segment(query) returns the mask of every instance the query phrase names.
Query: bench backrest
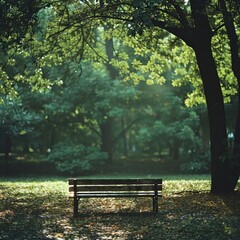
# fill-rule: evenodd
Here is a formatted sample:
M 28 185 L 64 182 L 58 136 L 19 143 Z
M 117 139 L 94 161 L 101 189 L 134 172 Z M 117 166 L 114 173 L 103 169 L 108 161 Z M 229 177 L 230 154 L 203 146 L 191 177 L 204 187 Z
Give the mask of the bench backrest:
M 69 179 L 69 188 L 70 196 L 74 196 L 77 192 L 111 192 L 149 192 L 151 191 L 156 193 L 154 194 L 158 194 L 159 193 L 157 192 L 162 190 L 162 179 Z

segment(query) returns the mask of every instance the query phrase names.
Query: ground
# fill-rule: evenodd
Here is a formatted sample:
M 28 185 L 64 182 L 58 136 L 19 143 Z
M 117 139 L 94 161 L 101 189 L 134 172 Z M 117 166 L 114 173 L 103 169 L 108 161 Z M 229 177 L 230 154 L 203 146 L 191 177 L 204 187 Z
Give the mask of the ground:
M 68 188 L 67 179 L 63 178 L 9 178 L 5 177 L 0 179 L 0 240 L 24 240 L 31 239 L 46 240 L 50 239 L 99 240 L 107 239 L 126 240 L 135 240 L 139 239 L 150 240 L 161 239 L 171 240 L 175 239 L 182 240 L 186 239 L 199 240 L 240 240 L 240 193 L 238 190 L 235 195 L 229 196 L 215 196 L 209 193 L 210 182 L 208 176 L 165 176 L 163 183 L 164 189 L 163 196 L 159 201 L 159 214 L 152 214 L 152 200 L 147 198 L 139 199 L 87 199 L 80 202 L 80 214 L 78 218 L 73 218 L 73 206 L 72 199 L 68 199 Z

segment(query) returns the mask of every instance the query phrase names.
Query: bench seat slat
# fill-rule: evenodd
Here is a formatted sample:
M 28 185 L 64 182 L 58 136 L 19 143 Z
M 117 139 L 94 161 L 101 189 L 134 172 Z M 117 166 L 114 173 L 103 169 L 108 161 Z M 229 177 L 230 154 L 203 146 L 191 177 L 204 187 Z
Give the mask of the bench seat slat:
M 76 196 L 81 198 L 88 197 L 135 197 L 133 196 L 137 197 L 141 196 L 144 197 L 155 196 L 154 192 L 84 192 L 80 193 L 77 193 Z M 159 196 L 161 195 L 160 193 Z M 73 196 L 73 193 L 72 194 Z
M 113 185 L 122 184 L 152 184 L 156 183 L 158 184 L 162 184 L 162 179 L 69 179 L 69 185 L 74 185 L 75 182 L 78 185 L 90 185 L 107 184 L 115 184 Z
M 69 191 L 105 191 L 109 191 L 110 192 L 115 190 L 118 191 L 148 191 L 153 190 L 151 191 L 158 190 L 162 190 L 162 185 L 157 185 L 156 188 L 153 184 L 151 185 L 115 185 L 117 186 L 109 185 L 99 185 L 95 186 L 91 185 L 85 185 L 81 186 L 77 185 L 75 189 L 73 185 L 69 187 Z

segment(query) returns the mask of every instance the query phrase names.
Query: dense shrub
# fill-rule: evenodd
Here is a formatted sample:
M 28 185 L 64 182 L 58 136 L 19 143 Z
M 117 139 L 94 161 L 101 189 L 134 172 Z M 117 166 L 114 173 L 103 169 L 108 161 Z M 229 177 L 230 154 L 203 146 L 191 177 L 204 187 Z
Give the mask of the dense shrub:
M 100 150 L 95 147 L 89 147 L 79 144 L 75 144 L 67 142 L 63 142 L 65 143 L 60 143 L 54 146 L 52 150 L 49 154 L 48 159 L 49 161 L 54 163 L 58 171 L 74 174 L 77 174 L 91 170 L 92 170 L 105 162 L 107 158 L 107 154 L 102 152 L 100 152 Z
M 200 154 L 191 154 L 187 157 L 185 162 L 181 165 L 181 172 L 183 173 L 192 174 L 196 174 L 209 173 L 210 169 L 210 153 L 208 152 Z

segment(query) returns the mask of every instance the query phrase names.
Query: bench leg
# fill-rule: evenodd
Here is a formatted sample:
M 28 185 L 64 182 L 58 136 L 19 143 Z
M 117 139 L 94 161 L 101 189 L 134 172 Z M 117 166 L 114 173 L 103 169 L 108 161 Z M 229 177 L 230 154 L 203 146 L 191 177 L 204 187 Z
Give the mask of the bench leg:
M 158 196 L 154 196 L 153 199 L 153 211 L 154 213 L 158 213 Z
M 78 205 L 79 199 L 76 197 L 74 197 L 74 212 L 73 216 L 76 217 L 78 216 Z

